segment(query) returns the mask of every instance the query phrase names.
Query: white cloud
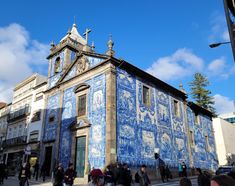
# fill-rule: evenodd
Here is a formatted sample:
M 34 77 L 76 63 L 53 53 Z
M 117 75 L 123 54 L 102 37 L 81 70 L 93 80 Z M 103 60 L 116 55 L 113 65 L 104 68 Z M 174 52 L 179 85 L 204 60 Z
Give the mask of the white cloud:
M 218 114 L 229 113 L 227 112 L 232 112 L 234 111 L 234 107 L 233 100 L 232 100 L 227 97 L 223 96 L 219 94 L 215 94 L 217 95 L 214 95 L 215 107 Z
M 222 73 L 223 71 L 224 73 L 225 63 L 225 59 L 226 58 L 222 57 L 221 58 L 213 60 L 208 66 L 208 68 L 209 74 L 213 75 L 217 75 Z
M 184 77 L 189 76 L 198 71 L 202 71 L 204 64 L 203 60 L 199 57 L 197 56 L 189 50 L 185 48 L 182 49 L 179 49 L 174 53 L 170 56 L 163 57 L 154 62 L 151 67 L 149 67 L 146 71 L 154 76 L 158 77 L 162 80 L 169 80 L 180 79 Z
M 222 39 L 225 41 L 229 41 L 230 39 L 228 30 L 227 29 L 223 32 L 222 37 Z
M 6 27 L 0 27 L 0 101 L 4 101 L 8 102 L 11 101 L 12 94 L 12 90 L 16 83 L 21 81 L 28 76 L 29 76 L 35 71 L 42 70 L 42 67 L 47 68 L 46 57 L 49 50 L 48 46 L 30 38 L 28 31 L 25 28 L 18 24 L 14 23 Z
M 229 37 L 226 21 L 225 16 L 217 13 L 213 13 L 215 14 L 212 14 L 210 22 L 211 29 L 209 37 L 209 42 L 215 42 L 228 41 L 230 40 Z

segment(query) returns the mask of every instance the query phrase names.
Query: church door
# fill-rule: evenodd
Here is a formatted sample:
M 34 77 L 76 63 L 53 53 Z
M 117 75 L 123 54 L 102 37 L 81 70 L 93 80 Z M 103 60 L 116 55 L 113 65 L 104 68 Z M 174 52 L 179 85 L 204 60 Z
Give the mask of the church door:
M 84 137 L 78 137 L 76 140 L 76 168 L 77 176 L 80 177 L 84 177 L 85 161 L 86 144 L 86 137 L 82 136 Z

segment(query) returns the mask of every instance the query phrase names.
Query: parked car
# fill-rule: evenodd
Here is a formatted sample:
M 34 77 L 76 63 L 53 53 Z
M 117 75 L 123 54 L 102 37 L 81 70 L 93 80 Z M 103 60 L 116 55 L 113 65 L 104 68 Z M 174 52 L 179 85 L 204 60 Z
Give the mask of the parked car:
M 223 166 L 219 167 L 216 171 L 216 175 L 226 175 L 230 172 L 233 171 L 231 170 L 235 168 L 235 167 L 231 166 Z

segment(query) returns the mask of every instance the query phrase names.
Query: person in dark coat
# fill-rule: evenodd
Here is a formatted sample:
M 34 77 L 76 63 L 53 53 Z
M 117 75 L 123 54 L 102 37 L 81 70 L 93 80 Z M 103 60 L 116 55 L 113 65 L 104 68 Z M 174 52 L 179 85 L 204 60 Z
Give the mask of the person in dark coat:
M 37 160 L 34 166 L 34 170 L 33 177 L 35 177 L 36 180 L 38 180 L 39 166 L 39 164 Z
M 43 182 L 45 182 L 46 172 L 46 164 L 45 161 L 41 167 L 41 174 L 40 174 L 43 178 Z
M 183 174 L 184 177 L 187 177 L 187 167 L 185 163 L 186 162 L 182 162 L 182 166 Z
M 111 167 L 109 164 L 106 168 L 105 173 L 104 171 L 104 175 L 105 185 L 110 186 L 114 186 L 114 178 L 112 170 L 111 172 Z
M 197 182 L 198 182 L 198 186 L 210 186 L 210 180 L 209 176 L 205 175 L 207 174 L 202 173 L 201 169 L 199 168 L 196 169 L 198 175 Z
M 124 186 L 125 184 L 125 171 L 123 167 L 119 162 L 117 165 L 117 170 L 116 181 L 116 185 Z
M 54 176 L 54 182 L 53 186 L 63 186 L 64 172 L 64 170 L 61 163 L 56 167 L 54 174 L 55 178 Z
M 171 176 L 172 176 L 169 168 L 168 165 L 166 165 L 165 170 L 165 177 L 168 182 L 169 178 L 171 178 Z
M 0 164 L 0 184 L 3 184 L 4 183 L 5 173 L 6 175 L 5 170 L 5 165 L 2 161 Z
M 127 186 L 131 186 L 132 180 L 132 178 L 131 171 L 126 163 L 123 164 L 123 165 L 125 176 L 125 181 L 124 185 Z
M 64 175 L 64 183 L 68 186 L 72 186 L 73 185 L 76 174 L 74 170 L 73 163 L 69 163 L 69 166 Z
M 142 165 L 139 171 L 138 172 L 139 185 L 142 186 L 147 186 L 151 184 L 148 176 L 147 173 L 146 168 L 148 167 L 146 165 Z
M 28 180 L 28 179 L 30 175 L 30 171 L 26 163 L 24 163 L 23 166 L 22 165 L 18 176 L 20 186 L 25 186 L 26 182 L 28 186 L 29 185 Z

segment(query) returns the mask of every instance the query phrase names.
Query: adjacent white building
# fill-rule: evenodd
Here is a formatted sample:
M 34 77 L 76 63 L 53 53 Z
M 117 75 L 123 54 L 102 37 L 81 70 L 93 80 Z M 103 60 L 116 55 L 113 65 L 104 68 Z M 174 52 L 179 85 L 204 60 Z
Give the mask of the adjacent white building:
M 219 165 L 227 165 L 232 163 L 235 162 L 235 144 L 234 146 L 235 138 L 235 125 L 221 118 L 213 118 L 213 124 L 215 140 L 216 144 L 216 148 L 218 157 Z
M 231 113 L 227 113 L 219 115 L 219 117 L 231 123 L 235 123 L 235 112 L 229 112 Z
M 8 115 L 10 111 L 11 103 L 9 104 L 2 104 L 2 106 L 0 108 L 0 162 L 2 159 L 5 163 L 5 157 L 3 155 L 4 148 L 3 143 L 6 139 L 7 131 L 7 123 Z
M 30 157 L 37 158 L 39 153 L 40 147 L 39 143 L 41 134 L 42 122 L 42 113 L 44 109 L 44 97 L 43 92 L 46 88 L 47 78 L 39 74 L 35 73 L 18 84 L 16 86 L 13 93 L 13 98 L 11 107 L 8 119 L 7 136 L 5 142 L 6 149 L 4 152 L 6 157 L 6 161 L 11 173 L 15 173 L 17 168 L 15 165 L 20 165 L 25 159 L 25 151 L 26 146 L 30 146 L 32 150 Z

